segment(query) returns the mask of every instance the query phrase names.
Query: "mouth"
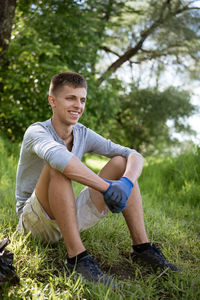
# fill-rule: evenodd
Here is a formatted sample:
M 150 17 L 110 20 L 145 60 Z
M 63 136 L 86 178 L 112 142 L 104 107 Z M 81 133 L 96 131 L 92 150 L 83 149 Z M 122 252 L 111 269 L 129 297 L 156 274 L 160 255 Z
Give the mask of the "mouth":
M 70 113 L 71 117 L 76 119 L 79 118 L 80 114 L 80 112 L 76 111 L 67 111 Z

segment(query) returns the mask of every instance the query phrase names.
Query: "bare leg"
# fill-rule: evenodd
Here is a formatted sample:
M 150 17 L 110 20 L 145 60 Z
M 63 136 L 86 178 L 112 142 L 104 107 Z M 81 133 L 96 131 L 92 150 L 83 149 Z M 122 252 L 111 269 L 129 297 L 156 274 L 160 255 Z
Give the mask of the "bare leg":
M 125 219 L 130 232 L 131 237 L 134 245 L 148 242 L 148 240 L 145 229 L 143 213 L 142 200 L 140 192 L 138 183 L 136 183 L 128 200 L 127 205 L 123 212 L 123 215 Z M 118 156 L 111 159 L 104 167 L 100 172 L 99 175 L 104 178 L 109 179 L 116 180 L 123 176 L 126 166 L 126 159 L 120 156 Z M 102 194 L 95 190 L 90 188 L 90 192 L 91 198 L 97 209 L 101 212 L 106 209 L 106 206 Z
M 77 220 L 75 199 L 71 181 L 65 176 L 48 165 L 45 166 L 41 174 L 36 187 L 36 194 L 39 201 L 51 219 L 56 219 L 56 220 L 63 236 L 65 242 L 69 257 L 72 257 L 84 251 L 85 249 L 80 237 Z M 129 229 L 134 244 L 144 243 L 148 241 L 145 230 L 143 217 L 142 202 L 138 185 L 136 183 L 128 200 L 127 205 L 123 213 Z M 120 156 L 112 159 L 101 171 L 99 175 L 106 178 L 115 180 L 120 178 L 124 173 L 126 165 L 126 159 Z M 101 212 L 106 209 L 102 194 L 93 189 L 90 189 L 91 198 L 98 210 Z
M 76 205 L 71 180 L 68 179 L 58 171 L 52 168 L 48 165 L 45 165 L 39 179 L 35 190 L 38 200 L 49 216 L 51 218 L 56 220 L 63 236 L 69 257 L 77 255 L 85 250 L 85 248 L 81 240 L 78 228 L 77 218 L 76 211 Z

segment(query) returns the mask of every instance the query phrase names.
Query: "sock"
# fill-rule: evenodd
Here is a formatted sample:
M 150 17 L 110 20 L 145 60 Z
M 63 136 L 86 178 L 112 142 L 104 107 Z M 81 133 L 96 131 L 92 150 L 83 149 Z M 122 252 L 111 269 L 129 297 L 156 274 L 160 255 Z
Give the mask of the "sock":
M 141 253 L 151 247 L 150 243 L 145 243 L 141 244 L 135 245 L 132 246 L 133 250 L 139 253 Z
M 78 255 L 71 258 L 67 257 L 67 261 L 71 264 L 75 264 L 76 263 L 82 258 L 88 255 L 88 254 L 87 250 L 86 250 L 82 252 L 78 254 Z

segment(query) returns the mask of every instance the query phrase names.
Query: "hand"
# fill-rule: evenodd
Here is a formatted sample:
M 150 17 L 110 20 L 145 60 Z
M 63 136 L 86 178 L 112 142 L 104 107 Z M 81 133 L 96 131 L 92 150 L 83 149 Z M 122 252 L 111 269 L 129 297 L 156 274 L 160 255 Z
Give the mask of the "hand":
M 110 185 L 106 191 L 102 193 L 104 197 L 104 200 L 109 209 L 114 213 L 118 213 L 122 212 L 125 208 L 126 207 L 127 201 L 131 193 L 133 186 L 134 186 L 132 182 L 126 177 L 122 177 L 120 180 L 114 181 L 108 180 L 103 178 L 106 182 L 110 183 Z

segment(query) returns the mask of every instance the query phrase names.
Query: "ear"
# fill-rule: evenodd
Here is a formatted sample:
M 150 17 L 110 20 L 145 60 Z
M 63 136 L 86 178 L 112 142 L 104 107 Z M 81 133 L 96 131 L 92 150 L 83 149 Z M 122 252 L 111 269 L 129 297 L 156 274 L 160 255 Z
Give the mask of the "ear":
M 52 110 L 55 106 L 56 107 L 55 101 L 55 97 L 53 96 L 49 96 L 48 99 L 50 106 L 51 104 Z

